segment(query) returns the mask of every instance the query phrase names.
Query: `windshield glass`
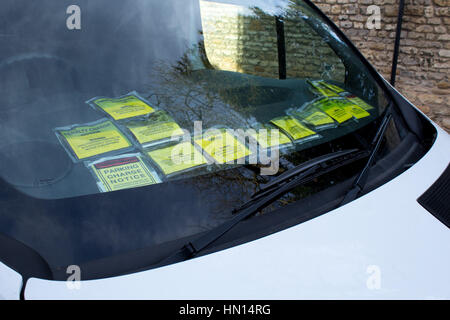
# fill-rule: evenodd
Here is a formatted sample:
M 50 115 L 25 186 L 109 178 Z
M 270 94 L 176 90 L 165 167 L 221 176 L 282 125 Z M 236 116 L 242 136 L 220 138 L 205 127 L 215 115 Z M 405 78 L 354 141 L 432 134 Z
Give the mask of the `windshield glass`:
M 46 0 L 34 1 L 2 0 L 0 15 L 0 171 L 4 191 L 1 197 L 0 231 L 28 245 L 41 254 L 52 267 L 81 263 L 159 244 L 206 231 L 230 218 L 233 209 L 246 201 L 259 187 L 280 173 L 324 152 L 361 147 L 360 140 L 371 139 L 372 127 L 389 102 L 360 60 L 321 18 L 304 1 L 121 0 L 79 0 L 75 6 L 66 1 Z M 343 170 L 285 196 L 265 210 L 269 212 L 325 189 L 351 175 Z

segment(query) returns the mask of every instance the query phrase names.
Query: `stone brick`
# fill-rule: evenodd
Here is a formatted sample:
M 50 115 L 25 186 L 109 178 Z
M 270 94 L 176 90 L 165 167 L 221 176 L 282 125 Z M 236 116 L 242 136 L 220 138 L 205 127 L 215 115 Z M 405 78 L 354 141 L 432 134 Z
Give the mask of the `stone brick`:
M 450 117 L 445 117 L 447 118 L 443 118 L 442 121 L 442 125 L 444 128 L 445 129 L 448 131 L 450 131 Z
M 422 33 L 429 33 L 434 31 L 433 27 L 429 25 L 419 25 L 416 29 L 417 32 Z
M 441 34 L 446 34 L 447 32 L 447 30 L 445 26 L 435 26 L 434 29 L 435 32 Z
M 437 5 L 443 7 L 449 7 L 450 5 L 450 0 L 434 0 L 433 2 Z
M 439 51 L 439 56 L 443 57 L 450 58 L 450 50 L 443 49 Z

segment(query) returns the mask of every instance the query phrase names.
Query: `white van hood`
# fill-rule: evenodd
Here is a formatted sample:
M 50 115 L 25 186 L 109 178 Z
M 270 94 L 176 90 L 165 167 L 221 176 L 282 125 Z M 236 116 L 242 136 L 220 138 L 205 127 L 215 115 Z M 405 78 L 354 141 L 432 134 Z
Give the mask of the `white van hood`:
M 79 289 L 69 289 L 65 282 L 31 279 L 26 284 L 25 299 L 235 299 L 450 299 L 450 233 L 447 227 L 419 205 L 416 200 L 437 180 L 450 162 L 450 136 L 438 127 L 438 138 L 431 150 L 413 167 L 388 183 L 351 203 L 312 220 L 269 236 L 238 246 L 212 254 L 169 266 L 129 275 L 100 280 L 82 281 Z

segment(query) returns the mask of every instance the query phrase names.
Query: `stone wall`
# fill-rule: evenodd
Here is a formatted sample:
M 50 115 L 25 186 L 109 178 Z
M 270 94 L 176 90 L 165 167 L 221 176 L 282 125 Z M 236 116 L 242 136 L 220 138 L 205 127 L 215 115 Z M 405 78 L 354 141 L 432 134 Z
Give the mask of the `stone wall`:
M 450 0 L 406 0 L 404 21 L 402 34 L 396 86 L 401 92 L 423 111 L 450 133 Z M 390 78 L 399 0 L 313 0 L 349 37 L 361 51 L 386 79 Z M 369 16 L 367 8 L 371 5 L 378 5 L 381 9 L 381 28 L 369 30 L 365 25 Z
M 214 2 L 201 1 L 202 23 L 206 53 L 211 64 L 215 67 L 222 70 L 234 71 L 274 78 L 279 78 L 276 22 L 274 17 L 257 9 L 253 10 L 240 6 Z M 330 47 L 301 19 L 291 20 L 286 19 L 284 23 L 286 54 L 287 77 L 332 79 L 342 82 L 345 77 L 345 67 Z M 302 30 L 301 34 L 298 30 Z

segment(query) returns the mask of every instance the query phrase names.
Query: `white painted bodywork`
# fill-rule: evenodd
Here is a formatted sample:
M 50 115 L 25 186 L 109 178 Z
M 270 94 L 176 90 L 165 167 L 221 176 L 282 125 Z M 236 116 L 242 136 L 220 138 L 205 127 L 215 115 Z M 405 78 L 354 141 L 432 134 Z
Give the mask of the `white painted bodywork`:
M 450 230 L 419 205 L 416 200 L 438 179 L 450 162 L 450 136 L 438 127 L 438 138 L 431 150 L 412 168 L 383 186 L 351 203 L 312 220 L 264 238 L 203 257 L 153 270 L 113 278 L 81 282 L 81 289 L 69 289 L 65 282 L 30 279 L 26 284 L 25 299 L 450 299 Z
M 0 300 L 18 300 L 20 297 L 20 293 L 22 286 L 22 276 L 18 273 L 4 264 L 0 262 Z

